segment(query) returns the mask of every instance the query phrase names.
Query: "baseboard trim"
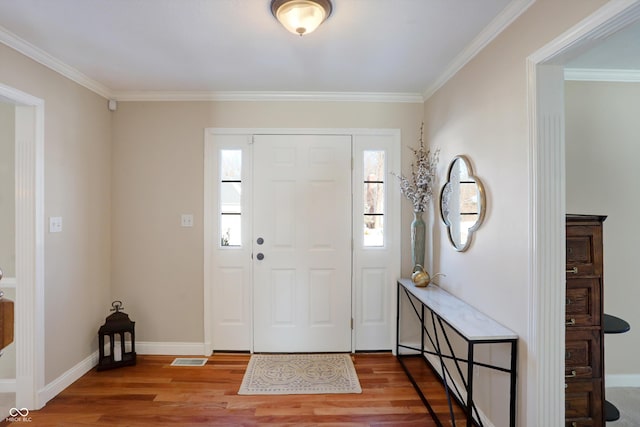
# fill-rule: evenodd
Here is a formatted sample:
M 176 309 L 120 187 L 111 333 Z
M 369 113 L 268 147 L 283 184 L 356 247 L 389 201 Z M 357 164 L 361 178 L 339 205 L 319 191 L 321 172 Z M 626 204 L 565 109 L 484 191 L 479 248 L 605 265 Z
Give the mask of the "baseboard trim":
M 607 388 L 616 387 L 640 387 L 640 374 L 613 374 L 605 376 L 605 385 Z
M 14 379 L 0 379 L 0 393 L 15 393 L 16 391 L 16 380 Z
M 432 369 L 438 373 L 442 378 L 443 372 L 440 366 L 440 359 L 434 355 L 424 354 L 423 356 L 426 361 L 430 364 Z M 496 427 L 482 409 L 475 405 L 475 410 L 477 411 L 477 415 L 481 421 L 482 425 L 489 427 Z M 467 395 L 464 385 L 452 378 L 449 379 L 454 382 L 454 388 L 458 389 L 462 395 L 461 397 L 463 401 L 466 401 Z
M 182 356 L 199 355 L 197 356 L 207 355 L 205 351 L 205 343 L 191 342 L 136 342 L 136 353 L 140 355 L 177 355 Z
M 98 352 L 97 350 L 90 355 L 47 385 L 37 393 L 39 394 L 38 400 L 44 406 L 49 401 L 65 389 L 70 385 L 96 366 L 98 362 Z
M 99 354 L 97 350 L 89 356 L 64 373 L 39 391 L 39 401 L 43 403 L 43 407 L 49 401 L 89 371 L 95 367 L 98 363 Z M 136 342 L 136 353 L 142 355 L 204 355 L 205 346 L 204 343 L 183 342 Z M 0 380 L 0 392 L 4 391 L 6 387 L 7 392 L 15 391 L 16 387 L 16 380 Z M 12 390 L 8 389 L 12 386 Z

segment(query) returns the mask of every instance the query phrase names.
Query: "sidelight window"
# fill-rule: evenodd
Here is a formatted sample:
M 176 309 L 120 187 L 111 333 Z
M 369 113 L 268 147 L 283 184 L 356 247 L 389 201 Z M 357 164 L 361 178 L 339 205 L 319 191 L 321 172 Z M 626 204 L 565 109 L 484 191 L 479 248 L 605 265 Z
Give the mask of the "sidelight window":
M 385 151 L 381 150 L 366 150 L 363 152 L 364 168 L 363 186 L 364 216 L 364 237 L 363 241 L 365 247 L 380 247 L 384 246 L 385 195 L 385 172 L 386 166 Z
M 220 245 L 224 247 L 233 246 L 237 247 L 241 246 L 241 221 L 242 211 L 241 207 L 242 177 L 242 150 L 220 150 L 220 186 L 219 190 L 220 198 L 219 202 L 220 222 Z

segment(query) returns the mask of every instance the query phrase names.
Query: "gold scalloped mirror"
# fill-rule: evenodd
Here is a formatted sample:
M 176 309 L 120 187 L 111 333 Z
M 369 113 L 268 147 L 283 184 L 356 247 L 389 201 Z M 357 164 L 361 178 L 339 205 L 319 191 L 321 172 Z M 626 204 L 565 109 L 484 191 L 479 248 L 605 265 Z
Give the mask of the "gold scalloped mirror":
M 465 156 L 455 156 L 450 165 L 447 174 L 447 181 L 440 192 L 440 206 L 441 216 L 447 228 L 449 240 L 457 251 L 465 251 L 470 246 L 473 234 L 481 224 L 484 218 L 486 205 L 484 188 L 480 180 L 474 176 L 470 163 Z

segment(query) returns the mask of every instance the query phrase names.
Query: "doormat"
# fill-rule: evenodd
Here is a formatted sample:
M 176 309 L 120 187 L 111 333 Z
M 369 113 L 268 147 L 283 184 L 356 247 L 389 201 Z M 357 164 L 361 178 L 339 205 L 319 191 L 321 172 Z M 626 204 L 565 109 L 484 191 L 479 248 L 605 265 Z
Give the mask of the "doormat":
M 349 354 L 255 354 L 251 356 L 238 395 L 323 394 L 356 393 L 362 392 L 356 372 Z

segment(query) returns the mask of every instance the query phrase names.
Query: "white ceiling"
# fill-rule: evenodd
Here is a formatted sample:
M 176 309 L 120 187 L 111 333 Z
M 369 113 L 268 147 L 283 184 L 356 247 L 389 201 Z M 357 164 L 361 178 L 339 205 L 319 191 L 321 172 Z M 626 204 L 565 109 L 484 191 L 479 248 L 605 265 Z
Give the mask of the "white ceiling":
M 566 68 L 581 69 L 597 69 L 620 70 L 640 70 L 640 23 L 635 23 L 624 28 L 602 41 L 592 48 L 566 64 Z
M 332 15 L 317 31 L 302 38 L 287 32 L 270 14 L 270 0 L 0 0 L 0 40 L 37 60 L 80 80 L 104 95 L 122 95 L 142 91 L 183 92 L 326 92 L 428 94 L 467 61 L 505 26 L 531 4 L 533 0 L 333 0 L 334 8 Z

